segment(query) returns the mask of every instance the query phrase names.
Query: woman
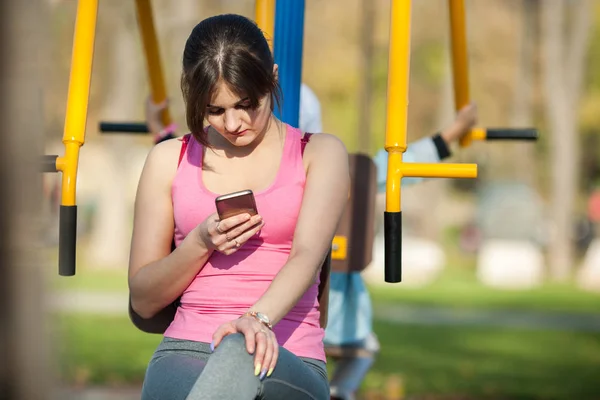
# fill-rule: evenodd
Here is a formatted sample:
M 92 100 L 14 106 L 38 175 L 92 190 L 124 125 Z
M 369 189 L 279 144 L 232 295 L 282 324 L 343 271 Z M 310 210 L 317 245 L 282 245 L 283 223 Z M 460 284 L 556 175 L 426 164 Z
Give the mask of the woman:
M 195 27 L 186 43 L 183 56 L 182 89 L 186 106 L 186 118 L 192 137 L 178 166 L 182 142 L 176 139 L 164 141 L 152 149 L 144 167 L 137 192 L 129 273 L 129 283 L 132 308 L 143 317 L 149 318 L 181 296 L 181 306 L 149 364 L 143 388 L 142 399 L 328 399 L 329 393 L 317 297 L 319 269 L 328 250 L 346 201 L 349 188 L 348 156 L 342 142 L 330 134 L 314 135 L 302 150 L 302 133 L 276 119 L 271 111 L 278 98 L 277 69 L 263 34 L 251 20 L 237 15 L 222 15 L 205 19 Z M 219 221 L 213 200 L 219 195 L 245 189 L 254 190 L 259 216 L 239 215 Z M 170 252 L 173 236 L 177 248 Z
M 372 329 L 372 310 L 370 298 L 365 284 L 360 273 L 356 272 L 349 273 L 331 272 L 329 298 L 329 311 L 324 340 L 325 350 L 342 346 L 351 346 L 359 350 L 353 354 L 337 359 L 330 381 L 331 399 L 350 400 L 355 399 L 355 394 L 370 368 L 379 349 L 379 343 Z M 478 118 L 478 112 L 475 104 L 470 104 L 459 110 L 454 121 L 442 131 L 409 144 L 404 156 L 405 162 L 437 163 L 451 156 L 450 147 L 474 127 Z M 309 132 L 318 132 L 322 130 L 321 109 L 319 100 L 309 87 L 302 83 L 300 101 L 300 129 Z M 146 121 L 157 143 L 175 136 L 174 125 L 165 128 L 161 121 L 161 113 L 167 108 L 167 103 L 154 104 L 149 98 L 146 105 Z M 379 191 L 377 198 L 378 210 L 382 207 L 385 197 L 385 184 L 387 168 L 387 154 L 384 149 L 380 149 L 374 159 L 377 166 L 377 180 Z M 423 178 L 404 178 L 403 187 L 422 182 Z

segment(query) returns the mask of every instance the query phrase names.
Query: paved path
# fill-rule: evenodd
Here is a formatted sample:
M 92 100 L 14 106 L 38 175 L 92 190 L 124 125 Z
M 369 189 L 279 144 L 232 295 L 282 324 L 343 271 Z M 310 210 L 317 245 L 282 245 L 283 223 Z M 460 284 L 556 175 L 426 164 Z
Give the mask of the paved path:
M 464 326 L 498 327 L 539 330 L 537 329 L 550 330 L 596 332 L 600 332 L 600 312 L 596 314 L 585 314 L 514 310 L 482 310 L 416 306 L 404 306 L 377 304 L 374 309 L 374 315 L 376 319 L 402 324 Z
M 140 388 L 114 388 L 94 387 L 87 387 L 84 389 L 64 388 L 53 391 L 52 400 L 140 400 L 141 394 Z
M 523 329 L 540 329 L 600 332 L 600 314 L 584 314 L 513 310 L 482 310 L 400 305 L 380 303 L 374 306 L 374 318 L 400 324 L 464 326 L 507 327 Z M 127 315 L 128 293 L 112 293 L 73 291 L 55 293 L 51 297 L 50 306 L 54 309 L 70 312 L 81 312 L 112 315 Z

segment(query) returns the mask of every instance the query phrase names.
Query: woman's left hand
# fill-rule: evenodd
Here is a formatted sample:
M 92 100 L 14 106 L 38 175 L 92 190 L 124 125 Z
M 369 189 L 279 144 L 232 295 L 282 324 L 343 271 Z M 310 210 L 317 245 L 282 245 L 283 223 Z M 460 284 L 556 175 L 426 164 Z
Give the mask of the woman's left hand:
M 246 348 L 249 353 L 255 355 L 254 359 L 255 373 L 261 380 L 266 376 L 270 376 L 274 369 L 278 358 L 279 350 L 279 346 L 275 335 L 273 331 L 251 316 L 247 315 L 226 323 L 220 326 L 213 335 L 213 348 L 217 348 L 222 339 L 227 335 L 235 333 L 242 333 L 245 338 Z

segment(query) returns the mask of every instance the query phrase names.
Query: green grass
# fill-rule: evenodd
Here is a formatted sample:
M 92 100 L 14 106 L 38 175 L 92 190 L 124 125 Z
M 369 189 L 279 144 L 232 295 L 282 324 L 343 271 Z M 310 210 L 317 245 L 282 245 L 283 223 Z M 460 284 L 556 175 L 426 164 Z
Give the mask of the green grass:
M 462 269 L 449 267 L 445 270 L 439 279 L 424 288 L 412 289 L 399 284 L 389 284 L 383 287 L 371 288 L 373 300 L 380 303 L 400 303 L 404 305 L 435 306 L 459 308 L 492 309 L 509 309 L 582 313 L 600 313 L 600 294 L 581 291 L 573 283 L 557 284 L 547 283 L 535 289 L 530 290 L 516 291 L 491 289 L 478 282 L 472 269 Z M 112 292 L 127 292 L 127 272 L 125 268 L 104 270 L 80 266 L 75 277 L 59 277 L 52 271 L 50 283 L 53 290 L 72 290 Z
M 468 270 L 447 269 L 438 280 L 423 288 L 413 289 L 403 287 L 402 284 L 391 284 L 381 287 L 370 289 L 374 302 L 392 302 L 410 305 L 469 308 L 484 309 L 509 309 L 581 313 L 600 313 L 600 294 L 588 292 L 578 289 L 573 283 L 557 284 L 547 283 L 537 288 L 529 290 L 500 290 L 487 287 L 478 282 L 473 272 Z
M 133 326 L 127 317 L 114 317 L 80 314 L 71 314 L 67 315 L 58 315 L 53 324 L 55 332 L 55 346 L 54 350 L 57 356 L 61 380 L 71 384 L 106 384 L 110 385 L 127 384 L 141 384 L 147 364 L 154 349 L 161 340 L 161 336 L 142 333 Z
M 395 373 L 400 373 L 405 383 L 407 393 L 428 394 L 462 395 L 471 398 L 489 397 L 523 399 L 571 399 L 596 398 L 600 392 L 600 381 L 596 375 L 600 367 L 600 335 L 587 333 L 536 331 L 465 327 L 433 327 L 393 325 L 379 321 L 374 325 L 383 349 L 365 385 L 379 384 L 382 376 Z
M 50 285 L 53 290 L 75 290 L 99 292 L 123 292 L 128 290 L 127 277 L 127 269 L 113 269 L 105 270 L 97 269 L 81 268 L 77 271 L 75 276 L 67 277 L 63 277 L 56 274 L 50 277 Z
M 600 381 L 597 376 L 600 365 L 600 335 L 587 333 L 505 330 L 487 328 L 400 326 L 379 321 L 374 325 L 383 349 L 363 386 L 365 389 L 382 387 L 388 375 L 401 375 L 407 394 L 418 395 L 462 396 L 468 398 L 551 399 L 591 399 L 600 392 Z M 63 381 L 72 384 L 105 384 L 109 385 L 140 384 L 148 361 L 161 336 L 139 333 L 125 317 L 112 317 L 73 314 L 56 316 L 55 326 L 60 338 L 56 346 L 59 362 L 59 375 Z

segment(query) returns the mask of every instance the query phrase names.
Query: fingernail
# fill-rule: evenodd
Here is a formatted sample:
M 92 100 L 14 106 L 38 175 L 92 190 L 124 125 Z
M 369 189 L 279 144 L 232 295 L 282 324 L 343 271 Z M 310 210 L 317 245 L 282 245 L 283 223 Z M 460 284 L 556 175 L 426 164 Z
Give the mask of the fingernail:
M 267 372 L 267 370 L 265 369 L 263 369 L 260 374 L 259 379 L 259 380 L 263 380 Z
M 261 365 L 260 363 L 255 366 L 255 376 L 258 376 L 261 370 Z
M 210 348 L 211 352 L 214 352 L 214 342 L 211 342 L 210 344 Z
M 268 371 L 267 375 L 266 376 L 268 377 L 272 374 L 273 370 L 273 368 L 270 368 Z

